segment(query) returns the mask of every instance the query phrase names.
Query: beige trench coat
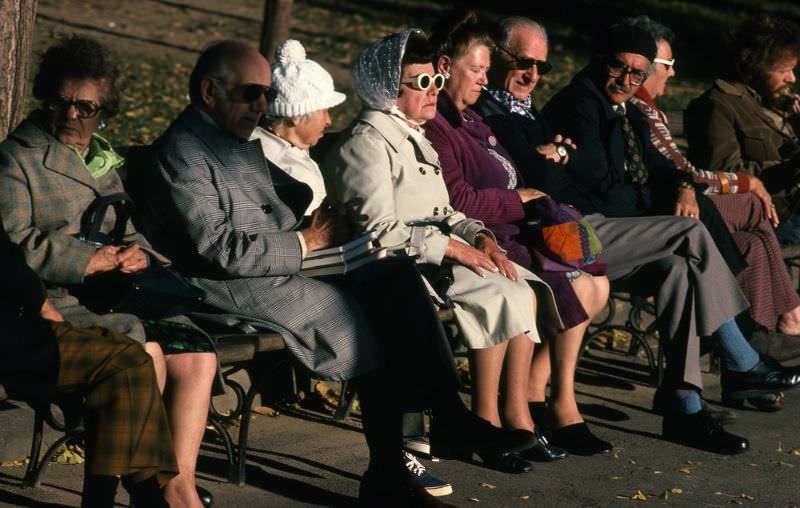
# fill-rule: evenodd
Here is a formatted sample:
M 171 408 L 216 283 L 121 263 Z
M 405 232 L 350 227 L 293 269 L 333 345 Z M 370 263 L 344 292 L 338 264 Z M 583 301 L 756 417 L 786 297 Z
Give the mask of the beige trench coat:
M 451 207 L 436 152 L 422 136 L 415 136 L 390 116 L 379 111 L 367 110 L 354 122 L 328 156 L 323 173 L 326 177 L 329 196 L 346 205 L 351 216 L 360 228 L 377 231 L 382 245 L 395 252 L 402 252 L 416 258 L 418 263 L 442 264 L 449 239 L 453 238 L 473 244 L 478 233 L 491 234 L 480 221 L 470 219 Z M 454 283 L 447 292 L 455 305 L 455 315 L 467 347 L 475 349 L 491 347 L 522 333 L 539 342 L 539 336 L 536 323 L 560 322 L 552 292 L 548 286 L 532 273 L 517 265 L 520 281 L 514 282 L 497 273 L 487 273 L 485 279 L 459 264 L 453 267 Z M 531 288 L 536 292 L 536 306 Z

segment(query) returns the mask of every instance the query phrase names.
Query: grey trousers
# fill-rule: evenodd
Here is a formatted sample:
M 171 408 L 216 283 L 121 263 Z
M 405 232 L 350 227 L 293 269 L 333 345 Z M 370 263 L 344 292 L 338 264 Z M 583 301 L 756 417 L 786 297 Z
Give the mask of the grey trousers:
M 620 218 L 608 218 L 598 213 L 587 216 L 603 245 L 603 257 L 609 268 L 609 280 L 628 278 L 637 292 L 655 297 L 659 334 L 669 339 L 667 355 L 668 362 L 667 381 L 673 383 L 687 383 L 700 389 L 702 385 L 699 361 L 700 337 L 713 334 L 720 325 L 748 308 L 748 303 L 705 227 L 697 220 L 684 217 L 664 216 Z

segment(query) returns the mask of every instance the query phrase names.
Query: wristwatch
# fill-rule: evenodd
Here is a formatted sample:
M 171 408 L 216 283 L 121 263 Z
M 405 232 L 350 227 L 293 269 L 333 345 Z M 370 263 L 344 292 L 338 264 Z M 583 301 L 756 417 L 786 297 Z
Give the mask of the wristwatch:
M 568 152 L 565 146 L 561 144 L 556 145 L 556 150 L 558 154 L 562 159 L 568 155 Z

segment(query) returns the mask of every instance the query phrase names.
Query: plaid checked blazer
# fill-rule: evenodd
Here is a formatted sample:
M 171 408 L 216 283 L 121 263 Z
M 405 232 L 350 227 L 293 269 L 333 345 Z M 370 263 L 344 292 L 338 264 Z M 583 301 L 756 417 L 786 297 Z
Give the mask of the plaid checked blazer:
M 278 186 L 293 194 L 308 194 L 307 187 L 272 167 L 266 160 L 259 142 L 238 140 L 220 129 L 207 114 L 190 105 L 149 150 L 149 160 L 131 176 L 135 186 L 142 190 L 137 200 L 147 236 L 193 283 L 207 292 L 207 304 L 226 314 L 217 319 L 245 330 L 268 329 L 281 332 L 290 350 L 302 364 L 319 376 L 334 379 L 348 378 L 375 368 L 377 364 L 377 345 L 361 311 L 349 294 L 330 284 L 298 275 L 303 257 L 297 231 L 306 202 L 295 211 L 278 196 Z
M 80 326 L 102 326 L 130 336 L 140 342 L 144 342 L 144 332 L 137 317 L 124 314 L 109 314 L 101 316 L 91 313 L 61 286 L 80 283 L 95 248 L 72 236 L 80 231 L 80 220 L 83 213 L 96 197 L 124 191 L 117 172 L 112 171 L 96 179 L 89 174 L 79 156 L 43 129 L 41 111 L 35 111 L 13 131 L 0 146 L 0 215 L 11 240 L 23 249 L 27 263 L 48 286 L 47 296 L 68 321 Z M 137 232 L 129 221 L 124 243 L 137 243 L 154 254 L 145 238 Z M 113 228 L 115 217 L 113 210 L 108 211 L 102 230 L 107 232 Z

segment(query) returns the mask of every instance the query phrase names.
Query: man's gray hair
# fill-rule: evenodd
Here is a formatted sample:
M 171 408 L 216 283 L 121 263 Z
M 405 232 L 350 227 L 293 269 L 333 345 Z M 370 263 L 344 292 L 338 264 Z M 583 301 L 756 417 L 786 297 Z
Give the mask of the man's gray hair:
M 501 39 L 497 43 L 505 48 L 508 48 L 511 37 L 515 29 L 525 27 L 523 28 L 528 28 L 540 34 L 547 43 L 548 40 L 547 33 L 543 25 L 536 22 L 529 18 L 520 16 L 512 16 L 501 19 L 498 23 L 501 30 Z

